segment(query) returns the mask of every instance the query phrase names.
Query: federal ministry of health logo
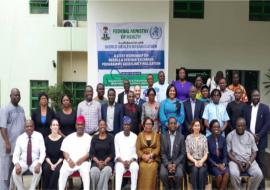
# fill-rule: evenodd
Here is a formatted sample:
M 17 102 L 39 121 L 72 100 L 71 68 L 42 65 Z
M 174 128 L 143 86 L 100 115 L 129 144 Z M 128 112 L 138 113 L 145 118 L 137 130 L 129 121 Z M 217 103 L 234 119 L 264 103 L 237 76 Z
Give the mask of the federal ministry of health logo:
M 153 26 L 155 27 L 151 27 L 150 30 L 150 37 L 153 39 L 160 39 L 162 35 L 162 28 L 157 26 Z

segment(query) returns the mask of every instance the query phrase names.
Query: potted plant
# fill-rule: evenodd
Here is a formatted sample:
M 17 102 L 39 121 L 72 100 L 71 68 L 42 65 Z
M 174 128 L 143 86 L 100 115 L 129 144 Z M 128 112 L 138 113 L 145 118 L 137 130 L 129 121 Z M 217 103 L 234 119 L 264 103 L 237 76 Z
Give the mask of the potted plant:
M 265 72 L 265 75 L 267 79 L 267 81 L 263 82 L 264 86 L 264 87 L 266 90 L 266 95 L 269 94 L 270 90 L 270 70 L 269 68 L 266 74 Z

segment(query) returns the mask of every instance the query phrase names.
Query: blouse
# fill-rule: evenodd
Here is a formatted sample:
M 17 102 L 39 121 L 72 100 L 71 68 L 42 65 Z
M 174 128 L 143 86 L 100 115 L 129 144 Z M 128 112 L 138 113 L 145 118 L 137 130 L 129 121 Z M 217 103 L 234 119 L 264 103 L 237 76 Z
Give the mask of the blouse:
M 75 124 L 76 126 L 76 112 L 73 108 L 71 114 L 65 114 L 62 110 L 56 114 L 56 117 L 59 121 L 61 132 L 66 136 L 76 131 Z
M 156 132 L 158 132 L 159 128 L 159 110 L 160 104 L 157 102 L 155 102 L 155 106 L 154 108 L 148 103 L 150 102 L 145 102 L 142 106 L 142 111 L 141 120 L 143 123 L 144 119 L 144 118 L 149 117 L 154 120 L 154 125 L 153 130 Z
M 177 98 L 182 101 L 184 101 L 188 99 L 189 97 L 189 92 L 190 88 L 192 85 L 192 83 L 188 81 L 186 81 L 183 83 L 182 83 L 177 80 L 176 81 L 172 81 L 172 83 L 176 88 L 177 94 Z
M 55 164 L 60 158 L 63 158 L 63 152 L 60 150 L 62 142 L 64 138 L 62 137 L 56 141 L 51 140 L 48 136 L 45 139 L 46 154 L 46 158 L 48 158 L 52 161 L 51 162 Z
M 196 142 L 195 135 L 193 134 L 189 134 L 191 135 L 188 135 L 185 141 L 186 143 L 186 149 L 187 153 L 191 154 L 193 158 L 197 160 L 201 160 L 204 156 L 206 154 L 208 154 L 208 148 L 207 139 L 204 135 L 200 134 L 197 141 Z
M 168 119 L 171 117 L 175 117 L 177 120 L 177 124 L 179 125 L 183 124 L 185 116 L 184 107 L 182 102 L 181 102 L 177 99 L 171 100 L 167 98 L 167 99 L 162 102 L 161 104 L 159 113 L 161 125 L 163 126 L 167 126 L 168 122 Z
M 92 159 L 92 163 L 91 167 L 97 167 L 97 165 L 93 160 L 93 159 L 91 158 L 95 157 L 99 160 L 106 161 L 104 160 L 108 157 L 111 157 L 111 159 L 109 163 L 108 164 L 112 169 L 113 167 L 113 162 L 115 155 L 114 141 L 114 137 L 112 135 L 108 134 L 107 133 L 107 137 L 105 139 L 101 139 L 100 140 L 99 135 L 94 135 L 91 142 L 90 152 L 89 154 L 91 159 Z

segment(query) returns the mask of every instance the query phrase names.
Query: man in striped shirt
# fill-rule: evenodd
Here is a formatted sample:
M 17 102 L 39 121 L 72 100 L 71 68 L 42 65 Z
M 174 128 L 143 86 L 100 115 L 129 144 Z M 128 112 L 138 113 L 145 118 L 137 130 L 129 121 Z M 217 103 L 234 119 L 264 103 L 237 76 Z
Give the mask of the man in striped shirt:
M 86 121 L 85 124 L 85 132 L 89 134 L 90 135 L 94 135 L 98 130 L 98 122 L 101 118 L 101 107 L 100 103 L 94 100 L 93 99 L 93 88 L 91 85 L 87 85 L 84 92 L 85 100 L 79 103 L 78 106 L 77 111 L 77 115 L 82 115 L 84 116 Z

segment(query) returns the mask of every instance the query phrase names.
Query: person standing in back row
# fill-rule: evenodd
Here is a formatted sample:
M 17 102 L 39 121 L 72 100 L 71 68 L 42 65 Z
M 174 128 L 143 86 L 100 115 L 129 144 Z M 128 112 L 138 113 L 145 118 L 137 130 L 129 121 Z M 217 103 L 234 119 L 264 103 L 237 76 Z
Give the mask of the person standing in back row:
M 15 146 L 16 141 L 19 135 L 20 135 L 24 132 L 25 120 L 25 113 L 23 108 L 19 104 L 21 98 L 19 89 L 13 87 L 10 94 L 10 103 L 1 109 L 0 120 L 0 128 L 1 132 L 0 139 L 0 166 L 1 170 L 0 175 L 0 190 L 7 190 L 9 189 L 11 173 L 13 167 L 12 162 L 12 158 Z

